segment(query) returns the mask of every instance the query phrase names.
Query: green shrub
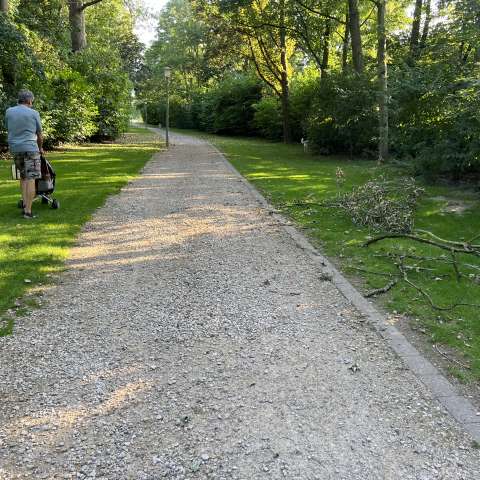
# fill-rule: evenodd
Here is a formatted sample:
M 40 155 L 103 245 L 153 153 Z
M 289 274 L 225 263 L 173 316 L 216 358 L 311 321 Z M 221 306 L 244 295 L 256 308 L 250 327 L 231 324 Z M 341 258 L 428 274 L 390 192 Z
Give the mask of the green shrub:
M 95 119 L 99 113 L 94 101 L 93 89 L 79 73 L 67 68 L 55 75 L 50 82 L 52 95 L 48 102 L 48 106 L 43 116 L 43 121 L 45 125 L 45 136 L 49 147 L 59 143 L 84 141 L 96 132 Z
M 0 35 L 1 41 L 0 70 L 0 141 L 6 148 L 6 135 L 3 118 L 6 109 L 16 104 L 18 91 L 23 88 L 28 88 L 35 93 L 35 108 L 41 113 L 46 147 L 50 148 L 60 143 L 84 140 L 95 132 L 94 120 L 97 114 L 97 109 L 93 101 L 93 89 L 79 73 L 75 72 L 62 61 L 54 47 L 47 41 L 21 24 L 17 26 L 7 17 L 0 15 Z
M 191 106 L 181 97 L 175 94 L 170 96 L 169 121 L 170 126 L 180 128 L 194 128 L 195 126 L 192 120 Z M 164 98 L 155 102 L 147 103 L 147 115 L 145 115 L 145 103 L 140 108 L 143 120 L 147 123 L 154 125 L 160 124 L 165 125 L 166 119 L 166 102 Z
M 121 60 L 117 52 L 95 45 L 77 53 L 71 64 L 94 88 L 94 101 L 99 111 L 95 120 L 96 128 L 93 138 L 100 139 L 112 139 L 126 131 L 132 111 L 131 98 L 132 85 L 128 75 L 124 70 Z
M 392 137 L 396 154 L 402 157 L 412 159 L 417 172 L 431 177 L 446 176 L 456 179 L 480 174 L 480 84 L 478 74 L 464 77 L 460 68 L 444 68 L 443 64 L 437 65 L 425 65 L 420 68 L 410 68 L 404 65 L 402 70 L 397 71 L 392 81 Z
M 319 80 L 319 71 L 315 68 L 308 68 L 301 74 L 293 78 L 290 87 L 290 121 L 292 133 L 292 138 L 297 141 L 307 136 L 308 119 L 316 97 Z
M 314 70 L 307 69 L 307 71 L 293 79 L 290 86 L 289 105 L 289 117 L 292 139 L 298 141 L 306 135 L 306 118 L 317 93 L 316 89 L 318 82 L 318 73 Z M 283 125 L 282 110 L 279 98 L 264 89 L 262 98 L 257 102 L 252 105 L 254 112 L 253 120 L 251 123 L 252 129 L 252 133 L 259 134 L 264 137 L 273 140 L 280 140 L 283 136 Z M 205 115 L 207 119 L 215 114 L 210 104 L 207 103 L 207 111 Z M 209 124 L 208 119 L 205 123 Z
M 375 93 L 371 83 L 367 78 L 356 75 L 347 76 L 339 74 L 331 74 L 330 76 L 317 82 L 310 108 L 306 121 L 306 133 L 312 149 L 323 154 L 339 153 L 360 154 L 367 154 L 376 150 L 378 119 L 376 110 Z
M 255 110 L 254 117 L 254 125 L 255 127 L 261 135 L 268 139 L 277 140 L 281 139 L 283 134 L 283 126 L 281 108 L 279 101 L 276 97 L 266 96 L 259 102 L 253 105 Z
M 7 15 L 0 14 L 0 142 L 5 148 L 6 142 L 6 132 L 4 126 L 4 114 L 6 109 L 15 104 L 18 91 L 23 86 L 28 84 L 28 80 L 41 75 L 39 66 L 35 65 L 35 61 L 30 50 L 24 31 L 16 26 Z
M 226 78 L 197 99 L 200 104 L 195 107 L 198 128 L 213 133 L 240 135 L 253 135 L 256 131 L 254 124 L 255 105 L 261 98 L 261 85 L 259 81 L 248 75 L 237 74 Z

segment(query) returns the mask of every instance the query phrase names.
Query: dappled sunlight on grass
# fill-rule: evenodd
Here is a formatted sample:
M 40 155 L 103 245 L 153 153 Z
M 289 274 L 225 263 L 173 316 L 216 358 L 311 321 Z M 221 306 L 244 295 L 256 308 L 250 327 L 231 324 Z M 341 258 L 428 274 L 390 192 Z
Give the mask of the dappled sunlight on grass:
M 309 175 L 286 175 L 276 174 L 274 175 L 263 172 L 264 173 L 256 173 L 248 175 L 248 178 L 259 179 L 279 179 L 300 180 L 306 180 L 311 178 L 311 176 Z
M 136 133 L 136 144 L 100 144 L 70 145 L 60 150 L 48 153 L 47 157 L 56 171 L 57 183 L 54 195 L 60 202 L 60 210 L 53 210 L 37 201 L 34 205 L 34 210 L 40 217 L 32 221 L 24 221 L 16 204 L 20 198 L 18 182 L 10 180 L 10 162 L 0 161 L 0 315 L 13 306 L 15 299 L 19 297 L 30 287 L 46 280 L 46 273 L 60 270 L 81 227 L 95 210 L 102 205 L 108 196 L 115 193 L 129 181 L 134 178 L 152 155 L 161 149 L 160 141 L 154 142 L 150 132 L 144 131 L 146 141 L 142 143 L 142 134 Z M 25 283 L 26 278 L 31 282 Z

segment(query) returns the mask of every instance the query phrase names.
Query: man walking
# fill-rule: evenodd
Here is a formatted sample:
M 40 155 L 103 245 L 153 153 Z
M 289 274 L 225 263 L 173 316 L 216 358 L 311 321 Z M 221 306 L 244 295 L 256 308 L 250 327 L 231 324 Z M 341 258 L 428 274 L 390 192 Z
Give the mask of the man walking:
M 24 218 L 29 219 L 36 218 L 32 213 L 32 203 L 35 196 L 35 180 L 41 178 L 41 163 L 40 156 L 43 152 L 43 141 L 41 121 L 39 113 L 32 108 L 34 97 L 33 93 L 28 90 L 20 90 L 18 97 L 18 105 L 7 109 L 5 117 L 5 121 L 8 132 L 8 140 L 10 151 L 14 157 L 14 161 L 20 173 L 20 181 L 24 208 L 23 213 Z

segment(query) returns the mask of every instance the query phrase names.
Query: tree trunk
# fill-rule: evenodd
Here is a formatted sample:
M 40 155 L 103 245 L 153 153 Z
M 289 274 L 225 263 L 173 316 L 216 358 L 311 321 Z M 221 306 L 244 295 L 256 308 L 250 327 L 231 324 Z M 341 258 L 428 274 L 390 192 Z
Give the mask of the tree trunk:
M 386 0 L 378 0 L 377 5 L 377 34 L 378 38 L 377 55 L 378 96 L 379 112 L 379 154 L 378 161 L 382 162 L 388 159 L 389 151 L 389 142 L 388 138 L 389 134 L 388 115 L 388 94 L 387 75 L 386 52 L 386 35 L 385 26 L 386 4 Z
M 472 45 L 468 45 L 464 52 L 464 45 L 462 44 L 461 56 L 460 60 L 463 65 L 467 63 L 468 59 L 469 56 L 473 48 Z
M 426 0 L 425 9 L 425 18 L 422 35 L 421 36 L 420 44 L 420 48 L 423 49 L 425 48 L 429 32 L 430 23 L 431 19 L 431 0 Z
M 87 44 L 85 22 L 85 9 L 99 3 L 104 0 L 90 0 L 85 2 L 82 0 L 68 0 L 69 10 L 69 18 L 71 38 L 72 50 L 73 52 L 77 52 L 85 48 Z
M 85 24 L 85 15 L 82 0 L 69 0 L 69 16 L 71 40 L 72 51 L 77 52 L 83 49 L 87 46 Z
M 363 73 L 364 67 L 364 63 L 362 46 L 360 26 L 360 18 L 358 6 L 358 0 L 348 0 L 349 11 L 350 29 L 352 49 L 352 55 L 353 63 L 355 71 L 359 74 Z
M 350 35 L 349 18 L 348 9 L 345 18 L 345 26 L 343 43 L 342 48 L 342 72 L 346 72 L 348 65 L 348 52 L 350 40 Z
M 8 13 L 9 9 L 9 4 L 8 0 L 0 0 L 0 11 L 3 12 Z
M 423 0 L 416 0 L 415 5 L 413 17 L 412 29 L 410 39 L 410 53 L 412 57 L 416 56 L 418 49 L 420 34 L 421 17 L 422 13 Z
M 321 78 L 326 78 L 328 71 L 329 60 L 330 38 L 330 21 L 327 19 L 324 34 L 323 50 L 321 70 Z
M 289 88 L 286 52 L 286 35 L 285 12 L 285 0 L 280 0 L 280 31 L 281 65 L 281 98 L 282 112 L 283 134 L 283 139 L 284 143 L 290 143 L 291 139 L 290 123 L 289 118 Z

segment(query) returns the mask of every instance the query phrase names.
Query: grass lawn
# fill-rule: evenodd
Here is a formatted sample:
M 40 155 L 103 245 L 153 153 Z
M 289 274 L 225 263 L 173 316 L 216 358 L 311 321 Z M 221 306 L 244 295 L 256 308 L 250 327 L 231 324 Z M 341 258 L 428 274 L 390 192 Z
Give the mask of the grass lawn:
M 353 282 L 364 292 L 385 286 L 389 280 L 385 274 L 398 274 L 398 270 L 389 259 L 382 257 L 388 249 L 414 256 L 438 256 L 444 253 L 437 248 L 397 239 L 384 241 L 366 248 L 362 246 L 366 239 L 373 234 L 368 229 L 356 226 L 345 213 L 323 207 L 298 207 L 289 204 L 307 199 L 314 202 L 333 197 L 340 192 L 345 192 L 382 173 L 392 177 L 400 173 L 389 167 L 378 167 L 375 162 L 362 160 L 354 161 L 338 157 L 316 157 L 304 153 L 301 146 L 280 144 L 256 139 L 231 138 L 190 132 L 208 139 L 224 152 L 234 166 L 266 196 L 277 207 L 296 221 Z M 400 283 L 389 292 L 376 298 L 384 308 L 404 322 L 407 316 L 412 327 L 431 342 L 442 346 L 449 354 L 457 352 L 457 360 L 471 368 L 463 368 L 452 360 L 450 371 L 463 381 L 478 381 L 480 377 L 480 308 L 458 307 L 450 311 L 434 311 L 418 291 L 404 282 Z M 416 217 L 416 228 L 428 229 L 440 237 L 453 240 L 467 240 L 480 233 L 480 198 L 478 193 L 464 189 L 436 186 L 425 186 L 425 193 L 420 202 Z M 458 281 L 451 265 L 409 260 L 409 278 L 428 293 L 436 304 L 443 307 L 460 302 L 480 304 L 480 285 L 465 277 L 469 275 L 480 281 L 480 258 L 467 255 L 459 255 L 457 260 L 473 266 L 460 268 L 465 275 Z M 345 184 L 337 187 L 336 168 L 341 167 L 345 174 Z M 468 207 L 462 214 L 448 210 L 457 210 L 456 206 Z
M 145 129 L 133 128 L 115 144 L 87 144 L 79 146 L 70 146 L 62 150 L 51 152 L 47 155 L 57 174 L 57 185 L 54 195 L 60 202 L 60 210 L 53 210 L 37 201 L 32 209 L 39 217 L 33 220 L 24 220 L 21 216 L 16 204 L 20 198 L 18 181 L 11 181 L 10 162 L 0 160 L 0 335 L 12 333 L 14 320 L 8 310 L 16 307 L 17 314 L 21 314 L 32 300 L 21 302 L 21 307 L 14 305 L 27 291 L 36 285 L 47 282 L 49 276 L 62 270 L 70 248 L 74 242 L 82 226 L 90 217 L 94 211 L 104 203 L 107 197 L 119 191 L 126 183 L 137 175 L 140 170 L 155 152 L 161 149 L 160 139 Z

